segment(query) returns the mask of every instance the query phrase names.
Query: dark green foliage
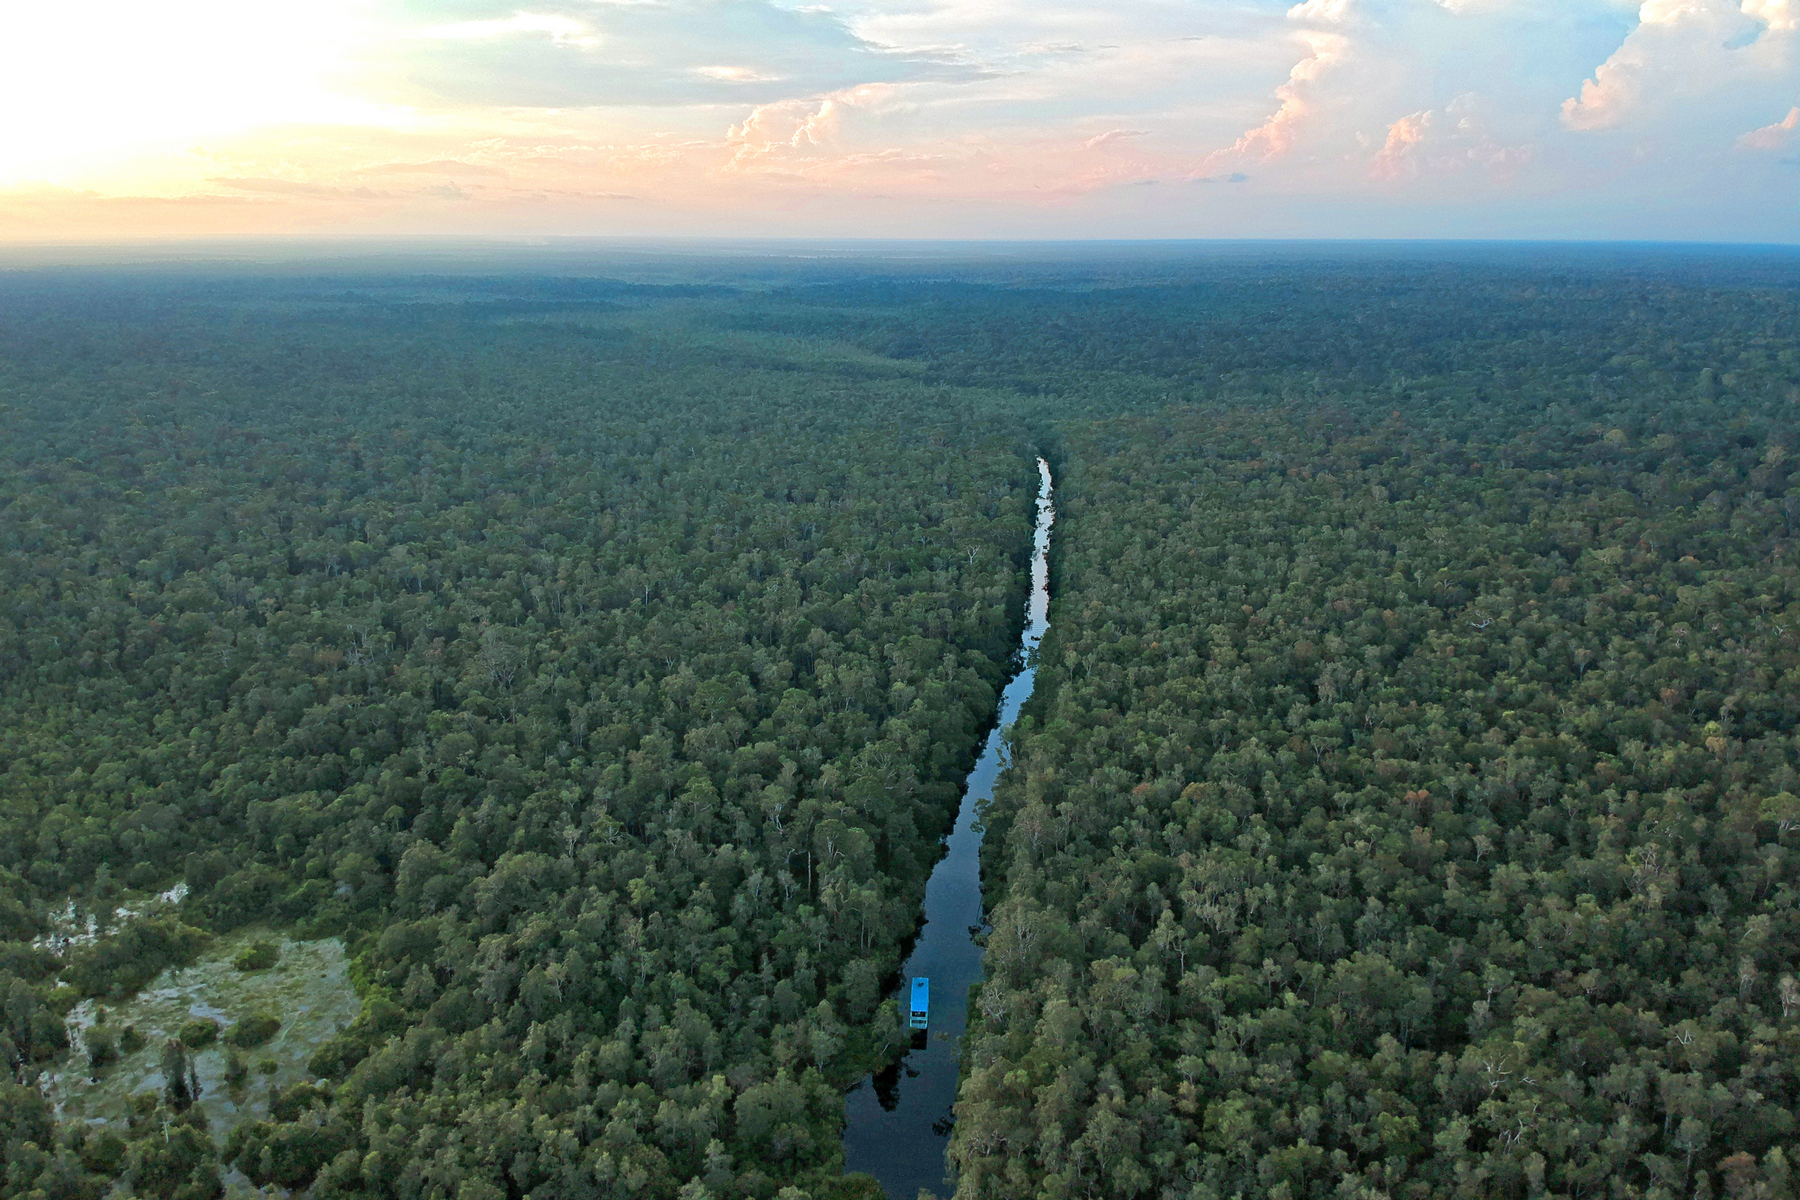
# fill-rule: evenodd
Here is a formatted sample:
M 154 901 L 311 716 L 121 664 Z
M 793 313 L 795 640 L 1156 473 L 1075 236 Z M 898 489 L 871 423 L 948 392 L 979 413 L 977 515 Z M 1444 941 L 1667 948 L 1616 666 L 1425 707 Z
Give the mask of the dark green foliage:
M 1763 436 L 1634 439 L 1613 428 L 1571 431 L 1564 444 L 1452 442 L 1398 421 L 1332 427 L 1312 416 L 1209 412 L 1104 424 L 1068 437 L 1056 543 L 1058 586 L 1036 691 L 986 822 L 992 929 L 953 1143 L 964 1195 L 1008 1197 L 1075 1188 L 1117 1195 L 1347 1196 L 1360 1187 L 1395 1195 L 1690 1195 L 1734 1175 L 1784 1196 L 1800 1132 L 1800 904 L 1794 838 L 1779 820 L 1800 768 L 1794 716 L 1800 695 L 1800 580 L 1792 556 L 1800 515 L 1783 429 Z
M 47 989 L 0 969 L 0 996 L 4 996 L 3 1005 L 4 1023 L 0 1027 L 0 1057 L 8 1068 L 14 1070 L 43 1061 L 67 1048 L 69 1044 L 66 1026 L 58 1010 L 57 999 L 46 994 Z
M 54 1141 L 56 1130 L 48 1108 L 40 1094 L 35 1090 L 8 1083 L 0 1083 L 0 1143 L 7 1148 L 9 1164 L 18 1149 L 28 1143 L 41 1147 L 51 1145 Z
M 225 1038 L 229 1045 L 239 1048 L 251 1048 L 264 1044 L 280 1029 L 282 1022 L 276 1015 L 266 1012 L 257 1012 L 245 1016 L 232 1025 L 225 1033 Z
M 41 923 L 26 901 L 31 892 L 24 880 L 11 870 L 0 868 L 0 941 L 12 946 L 36 936 L 41 930 Z
M 124 1175 L 138 1196 L 160 1200 L 211 1200 L 223 1194 L 217 1149 L 198 1108 L 188 1107 L 178 1111 L 153 1105 L 141 1105 L 131 1121 L 131 1133 L 124 1161 Z
M 306 1187 L 328 1163 L 357 1144 L 352 1128 L 342 1120 L 327 1113 L 329 1094 L 304 1083 L 275 1095 L 270 1110 L 271 1120 L 251 1122 L 234 1129 L 225 1141 L 223 1155 L 259 1185 L 274 1184 L 288 1189 Z M 305 1119 L 308 1112 L 316 1114 L 313 1119 Z
M 109 1130 L 82 1127 L 73 1132 L 76 1139 L 73 1143 L 78 1153 L 79 1160 L 86 1169 L 102 1177 L 111 1177 L 117 1175 L 123 1167 L 128 1145 L 123 1138 Z
M 249 1065 L 243 1054 L 236 1047 L 228 1047 L 224 1076 L 229 1089 L 241 1089 L 248 1081 Z
M 96 1075 L 106 1066 L 115 1061 L 119 1056 L 119 1032 L 104 1024 L 94 1024 L 83 1031 L 82 1039 L 90 1071 Z
M 5 610 L 0 765 L 30 808 L 8 816 L 38 849 L 15 864 L 41 896 L 99 886 L 103 863 L 140 862 L 145 886 L 187 883 L 182 915 L 216 930 L 271 919 L 349 935 L 370 1013 L 313 1057 L 319 1075 L 341 1080 L 333 1117 L 396 1165 L 437 1155 L 438 1130 L 460 1128 L 456 1188 L 497 1180 L 537 1138 L 553 1138 L 518 1186 L 554 1190 L 577 1175 L 660 1195 L 707 1171 L 758 1193 L 837 1163 L 838 1088 L 871 1060 L 869 982 L 890 975 L 1010 652 L 1022 596 L 1032 469 L 1019 427 L 964 425 L 968 402 L 893 372 L 879 391 L 848 383 L 833 354 L 798 372 L 790 355 L 724 363 L 711 335 L 671 348 L 675 327 L 595 340 L 560 326 L 400 320 L 268 323 L 252 303 L 248 344 L 180 306 L 160 310 L 162 351 L 123 353 L 41 308 L 9 319 L 46 354 L 12 361 L 8 448 L 36 475 L 0 475 Z M 150 955 L 78 950 L 64 978 L 121 995 L 144 982 Z M 146 370 L 157 378 L 157 433 L 140 424 Z M 500 1115 L 552 1088 L 525 1127 Z M 133 514 L 93 534 L 93 512 Z M 102 945 L 146 936 L 133 920 Z M 592 1112 L 612 1138 L 590 1148 Z
M 43 1097 L 36 1088 L 0 1080 L 0 1196 L 50 1200 L 96 1200 L 109 1189 L 109 1177 L 117 1171 L 121 1159 L 116 1138 L 95 1138 L 82 1126 L 59 1132 Z
M 220 1029 L 220 1023 L 209 1018 L 199 1018 L 183 1024 L 178 1036 L 180 1041 L 190 1049 L 198 1050 L 210 1045 L 217 1039 Z
M 861 280 L 834 266 L 764 291 L 573 280 L 13 275 L 0 288 L 0 988 L 8 1069 L 28 1080 L 67 1045 L 61 1018 L 78 995 L 123 996 L 199 952 L 205 934 L 266 921 L 348 941 L 364 1014 L 310 1057 L 313 1079 L 233 1134 L 225 1156 L 254 1180 L 315 1195 L 868 1200 L 869 1180 L 840 1177 L 841 1088 L 892 1050 L 891 978 L 1018 632 L 1037 450 L 1056 456 L 1069 525 L 1041 700 L 992 815 L 989 876 L 996 926 L 956 1145 L 969 1191 L 1027 1197 L 1446 1191 L 1596 1195 L 1593 1163 L 1614 1154 L 1623 1191 L 1785 1196 L 1790 860 L 1800 790 L 1780 772 L 1795 697 L 1785 660 L 1787 467 L 1800 371 L 1792 262 L 1607 255 L 1375 258 L 1344 253 L 993 271 L 984 282 Z M 4 1195 L 72 1194 L 121 1169 L 141 1195 L 215 1195 L 219 1168 L 188 1072 L 133 1119 L 130 1142 L 31 1140 Z M 1541 1107 L 1509 1082 L 1481 1099 L 1483 1051 L 1517 1045 Z M 66 952 L 30 949 L 68 903 L 107 935 Z M 181 882 L 180 918 L 110 914 Z M 250 1065 L 230 1046 L 227 1079 L 240 1097 Z
M 266 940 L 258 940 L 238 953 L 233 962 L 234 968 L 239 971 L 246 972 L 266 969 L 275 965 L 279 960 L 279 948 L 273 943 Z
M 116 932 L 73 950 L 61 977 L 83 995 L 122 998 L 133 994 L 166 968 L 191 964 L 211 939 L 207 933 L 167 916 L 132 921 Z
M 317 1078 L 338 1078 L 366 1057 L 374 1046 L 384 1041 L 387 1037 L 404 1029 L 407 1023 L 407 1015 L 404 1009 L 378 994 L 366 1001 L 362 1012 L 350 1028 L 323 1043 L 309 1059 L 308 1071 Z M 434 1010 L 442 1014 L 442 1009 L 434 1004 Z
M 176 1112 L 186 1111 L 199 1097 L 200 1091 L 192 1062 L 186 1045 L 181 1038 L 170 1038 L 165 1041 L 159 1064 L 164 1083 L 164 1096 L 167 1104 Z
M 864 1174 L 850 1174 L 834 1179 L 821 1180 L 813 1185 L 812 1194 L 815 1200 L 884 1200 L 885 1195 L 876 1179 Z

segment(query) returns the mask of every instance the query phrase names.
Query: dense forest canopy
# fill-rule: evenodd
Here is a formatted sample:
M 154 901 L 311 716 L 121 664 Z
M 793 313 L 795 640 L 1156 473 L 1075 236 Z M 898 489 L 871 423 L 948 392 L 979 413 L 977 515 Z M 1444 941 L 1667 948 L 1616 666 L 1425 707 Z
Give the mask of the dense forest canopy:
M 1572 453 L 1443 441 L 1393 420 L 1344 438 L 1321 420 L 1187 414 L 1109 423 L 1070 440 L 1059 545 L 1061 588 L 1032 712 L 1016 729 L 1016 764 L 987 814 L 992 935 L 954 1152 L 968 1195 L 1095 1193 L 1497 1195 L 1690 1194 L 1701 1177 L 1785 1180 L 1797 1135 L 1800 914 L 1789 833 L 1800 821 L 1795 730 L 1800 608 L 1786 452 L 1778 441 L 1744 446 L 1693 475 L 1678 447 L 1609 434 Z
M 631 261 L 608 271 L 28 270 L 0 277 L 0 961 L 4 1196 L 215 1196 L 224 1171 L 318 1196 L 837 1199 L 874 1187 L 841 1171 L 842 1090 L 904 1046 L 892 981 L 1021 623 L 1037 453 L 1059 472 L 1052 634 L 987 827 L 988 956 L 950 1149 L 967 1196 L 1793 1195 L 1796 1128 L 1800 602 L 1791 562 L 1800 412 L 1800 261 L 1793 256 L 1584 250 L 1235 252 L 702 269 Z M 161 1047 L 162 1083 L 106 1127 L 58 1122 L 41 1085 L 59 1070 L 105 1072 L 126 1034 L 69 1028 L 80 999 L 116 1003 L 233 930 L 265 926 L 346 942 L 362 1015 L 222 1139 L 197 1114 L 191 1044 Z

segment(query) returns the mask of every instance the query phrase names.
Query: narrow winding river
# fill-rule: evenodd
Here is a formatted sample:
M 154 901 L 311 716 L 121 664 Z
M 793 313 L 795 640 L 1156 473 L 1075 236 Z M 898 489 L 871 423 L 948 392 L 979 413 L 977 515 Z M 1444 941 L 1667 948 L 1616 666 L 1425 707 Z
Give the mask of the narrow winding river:
M 901 1011 L 907 1011 L 910 981 L 917 976 L 929 978 L 929 1028 L 896 1068 L 862 1082 L 849 1095 L 845 1134 L 846 1170 L 873 1174 L 891 1200 L 916 1200 L 920 1187 L 948 1198 L 945 1152 L 958 1079 L 961 1037 L 965 1031 L 968 987 L 982 978 L 982 952 L 970 935 L 983 921 L 978 852 L 982 835 L 976 827 L 977 807 L 989 798 L 1003 764 L 1004 734 L 1033 690 L 1036 654 L 1047 628 L 1049 540 L 1054 517 L 1050 466 L 1040 457 L 1031 590 L 1021 648 L 1021 669 L 1002 691 L 997 722 L 966 784 L 956 824 L 945 854 L 928 881 L 925 902 L 926 921 L 912 955 L 901 970 Z

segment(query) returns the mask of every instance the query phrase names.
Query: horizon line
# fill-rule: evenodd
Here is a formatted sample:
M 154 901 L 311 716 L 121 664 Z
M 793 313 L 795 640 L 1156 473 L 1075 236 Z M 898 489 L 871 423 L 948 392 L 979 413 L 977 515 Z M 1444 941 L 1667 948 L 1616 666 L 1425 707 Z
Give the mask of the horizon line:
M 1173 256 L 1230 250 L 1297 253 L 1339 251 L 1529 251 L 1665 254 L 1686 257 L 1764 255 L 1781 262 L 1800 256 L 1800 239 L 1792 242 L 1587 238 L 1232 237 L 1228 238 L 918 238 L 763 235 L 478 234 L 392 233 L 323 235 L 300 234 L 241 237 L 119 239 L 99 242 L 0 241 L 0 273 L 13 274 L 60 268 L 143 267 L 244 267 L 349 266 L 354 259 L 435 258 L 443 269 L 498 265 L 479 261 L 497 255 L 528 260 L 537 268 L 585 254 L 616 254 L 625 257 L 726 258 L 732 255 L 773 258 L 811 257 L 845 262 L 899 253 L 918 258 L 1020 258 L 1035 252 L 1061 258 L 1075 254 L 1148 256 L 1159 251 Z

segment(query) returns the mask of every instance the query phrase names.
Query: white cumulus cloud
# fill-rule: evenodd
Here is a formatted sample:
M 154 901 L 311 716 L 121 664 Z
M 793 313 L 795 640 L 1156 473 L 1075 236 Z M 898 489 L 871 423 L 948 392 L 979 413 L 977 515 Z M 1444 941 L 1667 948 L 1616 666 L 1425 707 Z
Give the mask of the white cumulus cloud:
M 1800 28 L 1800 8 L 1796 7 L 1794 0 L 1742 0 L 1742 12 L 1751 17 L 1766 23 L 1772 32 L 1789 32 Z
M 1639 9 L 1639 23 L 1583 84 L 1578 95 L 1565 100 L 1561 113 L 1564 124 L 1572 130 L 1600 130 L 1638 119 L 1652 120 L 1671 105 L 1747 87 L 1766 87 L 1793 76 L 1793 56 L 1770 39 L 1784 39 L 1795 26 L 1786 0 L 1648 0 Z

